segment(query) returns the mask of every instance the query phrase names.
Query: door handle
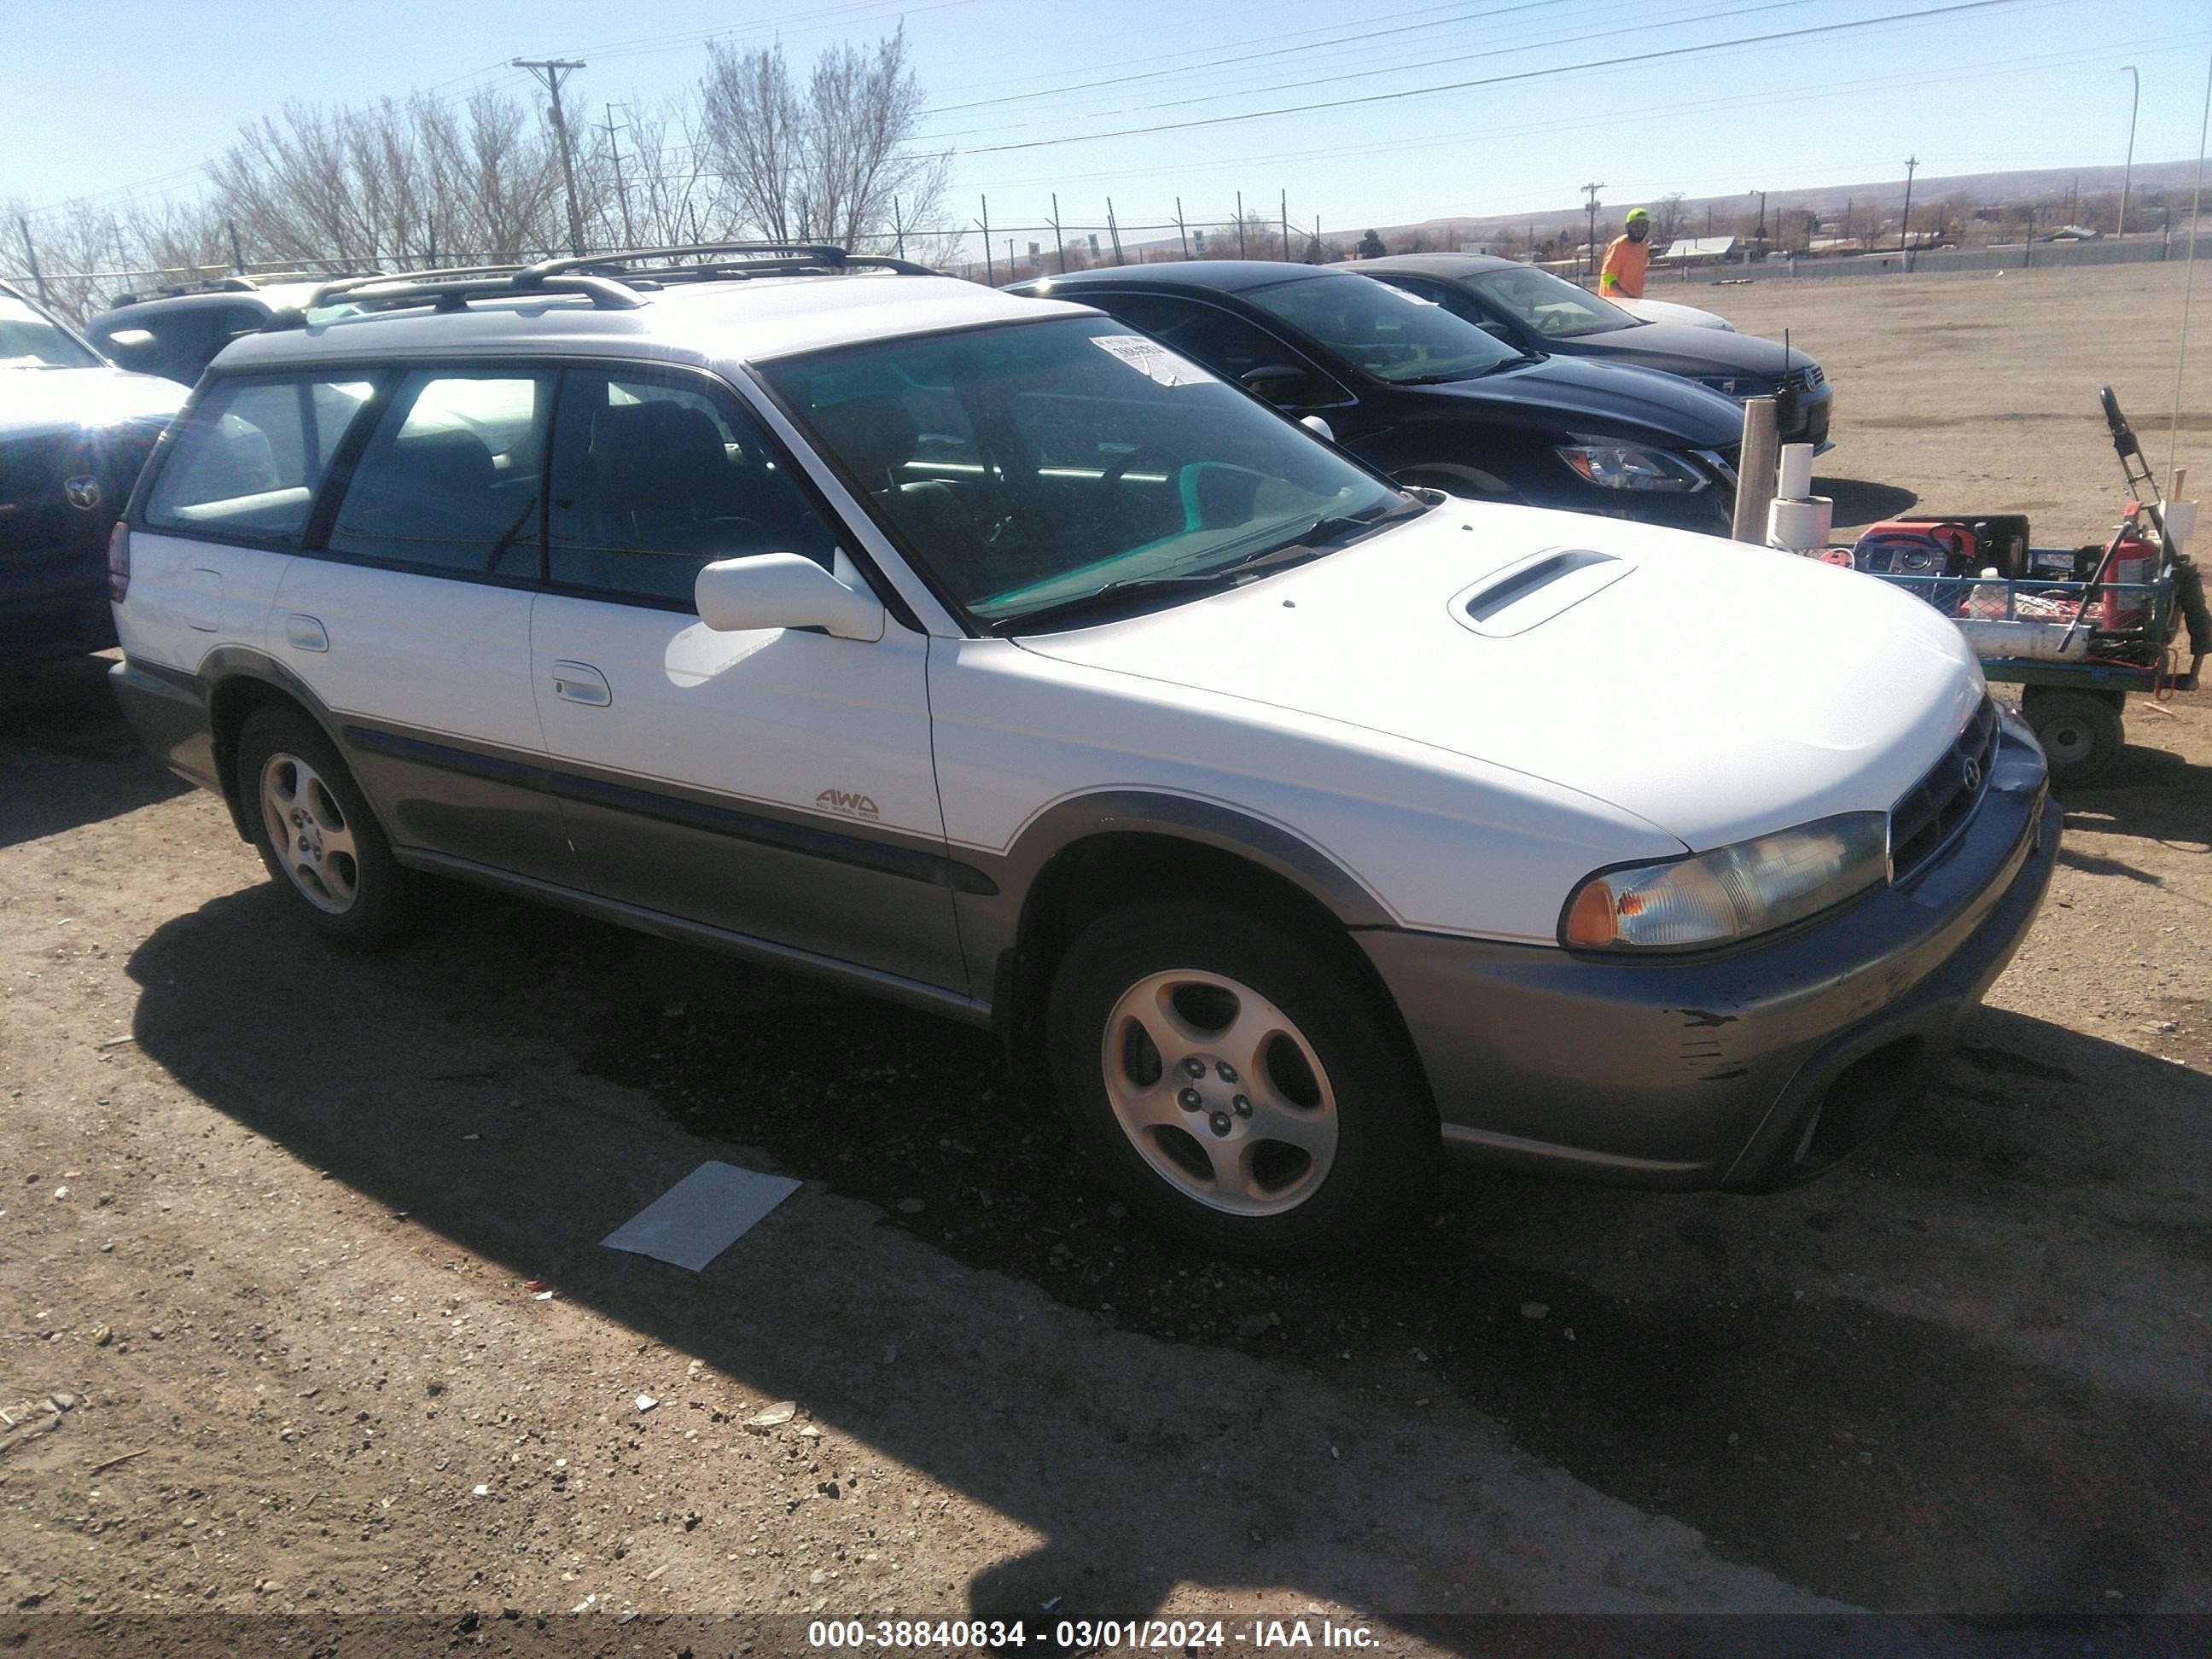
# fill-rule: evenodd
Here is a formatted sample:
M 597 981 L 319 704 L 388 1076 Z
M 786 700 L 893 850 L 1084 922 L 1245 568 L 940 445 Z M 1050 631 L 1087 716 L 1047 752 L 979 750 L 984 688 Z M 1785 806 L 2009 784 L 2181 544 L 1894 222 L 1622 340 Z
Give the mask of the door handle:
M 556 660 L 552 665 L 552 682 L 556 696 L 583 706 L 605 707 L 611 703 L 611 690 L 603 673 L 589 665 L 572 660 Z
M 324 624 L 318 619 L 309 615 L 295 613 L 287 617 L 284 628 L 285 637 L 289 644 L 300 650 L 316 653 L 328 653 L 329 641 Z

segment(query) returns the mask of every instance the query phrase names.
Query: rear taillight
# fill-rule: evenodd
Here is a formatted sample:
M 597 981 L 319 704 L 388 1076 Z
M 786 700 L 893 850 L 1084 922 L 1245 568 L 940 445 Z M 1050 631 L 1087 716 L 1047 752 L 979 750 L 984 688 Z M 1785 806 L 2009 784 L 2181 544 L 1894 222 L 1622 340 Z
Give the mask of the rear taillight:
M 129 587 L 131 571 L 130 532 L 127 524 L 118 520 L 112 528 L 109 538 L 107 553 L 108 587 L 112 601 L 120 604 L 125 600 Z

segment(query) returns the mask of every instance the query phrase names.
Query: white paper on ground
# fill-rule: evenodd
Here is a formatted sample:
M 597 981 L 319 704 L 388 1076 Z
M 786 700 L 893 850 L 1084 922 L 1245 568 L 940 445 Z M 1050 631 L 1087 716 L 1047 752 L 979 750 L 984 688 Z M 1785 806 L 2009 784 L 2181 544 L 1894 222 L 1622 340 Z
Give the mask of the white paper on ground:
M 758 1173 L 722 1162 L 705 1162 L 652 1204 L 603 1240 L 603 1247 L 651 1257 L 696 1272 L 702 1270 L 800 1186 L 798 1181 Z

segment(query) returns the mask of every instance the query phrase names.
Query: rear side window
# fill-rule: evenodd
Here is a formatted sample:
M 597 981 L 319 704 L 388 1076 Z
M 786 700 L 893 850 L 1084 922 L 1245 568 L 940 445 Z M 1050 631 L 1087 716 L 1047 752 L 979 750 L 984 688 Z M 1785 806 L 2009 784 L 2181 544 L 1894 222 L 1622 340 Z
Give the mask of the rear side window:
M 697 571 L 714 560 L 787 551 L 832 566 L 836 541 L 756 421 L 733 400 L 692 382 L 676 384 L 633 374 L 570 369 L 563 378 L 553 466 L 548 551 L 550 580 L 556 586 L 617 599 L 690 607 Z
M 331 551 L 379 563 L 444 574 L 534 578 L 538 574 L 538 507 L 550 376 L 531 374 L 459 374 L 418 370 L 406 375 L 355 467 L 327 542 Z
M 177 437 L 174 448 L 150 490 L 142 519 L 149 529 L 295 547 L 307 522 L 315 493 L 343 435 L 370 401 L 374 385 L 367 380 L 226 378 L 210 386 Z

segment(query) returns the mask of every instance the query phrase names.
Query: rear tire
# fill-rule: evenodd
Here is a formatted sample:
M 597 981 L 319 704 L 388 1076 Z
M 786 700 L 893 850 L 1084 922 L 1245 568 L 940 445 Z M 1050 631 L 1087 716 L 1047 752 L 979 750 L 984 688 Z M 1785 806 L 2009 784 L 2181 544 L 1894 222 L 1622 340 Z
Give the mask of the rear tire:
M 1338 962 L 1306 935 L 1230 907 L 1194 897 L 1148 902 L 1109 913 L 1090 925 L 1072 945 L 1055 975 L 1047 1008 L 1047 1044 L 1055 1093 L 1074 1130 L 1135 1210 L 1216 1253 L 1284 1265 L 1348 1261 L 1394 1237 L 1429 1189 L 1440 1152 L 1437 1122 L 1402 1037 Z
M 2090 787 L 2106 774 L 2124 744 L 2124 718 L 2118 698 L 2100 694 L 2033 685 L 2023 694 L 2023 714 L 2045 751 L 2054 787 L 2063 789 Z
M 236 750 L 236 785 L 252 839 L 273 880 L 289 896 L 289 907 L 325 938 L 351 946 L 370 948 L 398 938 L 410 920 L 413 878 L 393 858 L 386 838 L 345 763 L 321 731 L 301 712 L 274 706 L 257 711 L 247 719 Z

